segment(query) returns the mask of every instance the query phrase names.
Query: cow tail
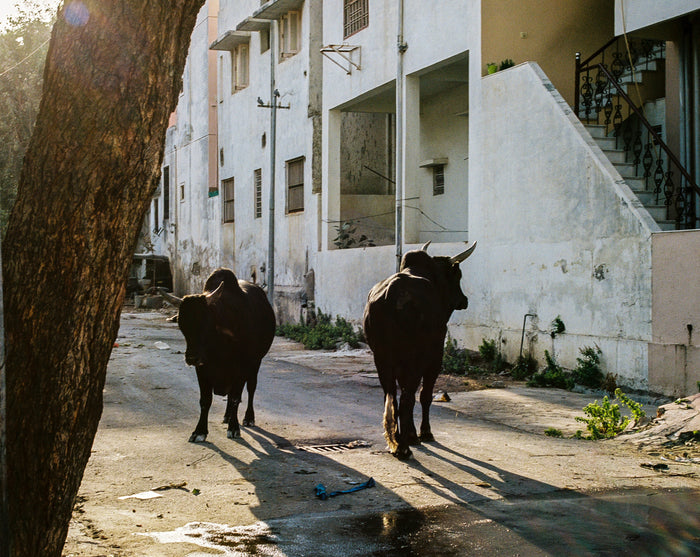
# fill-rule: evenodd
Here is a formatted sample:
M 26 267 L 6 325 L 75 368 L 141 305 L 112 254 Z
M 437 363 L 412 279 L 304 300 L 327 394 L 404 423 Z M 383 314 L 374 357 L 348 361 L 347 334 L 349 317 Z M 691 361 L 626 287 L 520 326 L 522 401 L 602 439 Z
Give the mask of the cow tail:
M 384 433 L 390 452 L 395 453 L 398 447 L 397 436 L 398 425 L 397 422 L 395 408 L 395 394 L 387 393 L 385 395 L 385 406 L 383 419 Z

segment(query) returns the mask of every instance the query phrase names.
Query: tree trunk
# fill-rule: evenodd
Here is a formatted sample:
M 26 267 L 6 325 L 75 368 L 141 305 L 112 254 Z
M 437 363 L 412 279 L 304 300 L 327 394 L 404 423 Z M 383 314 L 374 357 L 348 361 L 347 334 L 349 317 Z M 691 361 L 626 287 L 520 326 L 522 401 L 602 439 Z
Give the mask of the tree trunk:
M 190 37 L 203 0 L 75 0 L 61 7 L 52 35 L 45 68 L 43 96 L 32 140 L 26 153 L 16 201 L 2 249 L 6 322 L 7 440 L 11 556 L 61 556 L 74 503 L 102 411 L 102 395 L 107 364 L 116 335 L 130 261 L 142 220 L 159 179 L 164 139 L 169 116 L 176 106 Z

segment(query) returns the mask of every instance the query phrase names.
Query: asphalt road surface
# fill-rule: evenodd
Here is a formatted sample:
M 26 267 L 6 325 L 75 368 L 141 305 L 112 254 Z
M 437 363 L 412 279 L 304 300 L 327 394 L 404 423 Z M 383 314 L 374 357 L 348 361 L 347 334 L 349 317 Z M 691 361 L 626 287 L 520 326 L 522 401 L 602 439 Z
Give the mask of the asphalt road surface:
M 110 362 L 104 394 L 104 412 L 80 490 L 64 556 L 208 556 L 212 555 L 343 556 L 483 555 L 487 556 L 594 555 L 700 556 L 700 460 L 687 453 L 669 453 L 658 443 L 634 443 L 623 438 L 600 442 L 579 440 L 569 437 L 583 425 L 574 420 L 584 406 L 597 397 L 551 389 L 531 389 L 509 382 L 506 388 L 450 393 L 451 401 L 433 403 L 431 424 L 436 441 L 414 448 L 412 460 L 400 462 L 388 453 L 381 432 L 382 394 L 368 351 L 310 352 L 278 337 L 261 369 L 255 401 L 256 426 L 242 429 L 241 439 L 228 440 L 222 419 L 226 401 L 215 396 L 206 443 L 187 442 L 199 416 L 196 374 L 184 364 L 185 343 L 178 329 L 159 312 L 124 312 L 119 337 Z M 315 494 L 320 483 L 328 493 L 356 489 L 372 478 L 374 486 L 322 499 Z M 543 435 L 548 426 L 562 430 L 563 439 Z

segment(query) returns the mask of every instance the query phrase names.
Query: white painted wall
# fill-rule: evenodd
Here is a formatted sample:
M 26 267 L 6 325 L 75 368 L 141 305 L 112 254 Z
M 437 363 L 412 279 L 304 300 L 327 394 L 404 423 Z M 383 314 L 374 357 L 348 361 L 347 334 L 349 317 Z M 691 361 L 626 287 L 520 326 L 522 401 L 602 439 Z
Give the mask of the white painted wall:
M 700 10 L 700 0 L 666 0 L 662 2 L 655 0 L 615 0 L 615 34 L 620 35 L 626 32 L 631 32 L 660 23 Z

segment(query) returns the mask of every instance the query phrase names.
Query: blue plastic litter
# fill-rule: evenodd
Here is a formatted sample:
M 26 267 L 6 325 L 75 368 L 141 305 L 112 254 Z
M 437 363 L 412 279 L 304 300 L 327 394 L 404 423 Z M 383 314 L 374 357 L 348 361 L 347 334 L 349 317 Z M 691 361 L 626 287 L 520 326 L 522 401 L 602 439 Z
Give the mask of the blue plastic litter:
M 339 491 L 335 491 L 328 493 L 324 485 L 320 484 L 316 485 L 315 490 L 316 496 L 322 500 L 326 500 L 330 497 L 334 497 L 343 494 L 352 493 L 366 488 L 370 488 L 375 486 L 375 482 L 373 478 L 369 478 L 369 480 L 350 489 L 346 490 Z

